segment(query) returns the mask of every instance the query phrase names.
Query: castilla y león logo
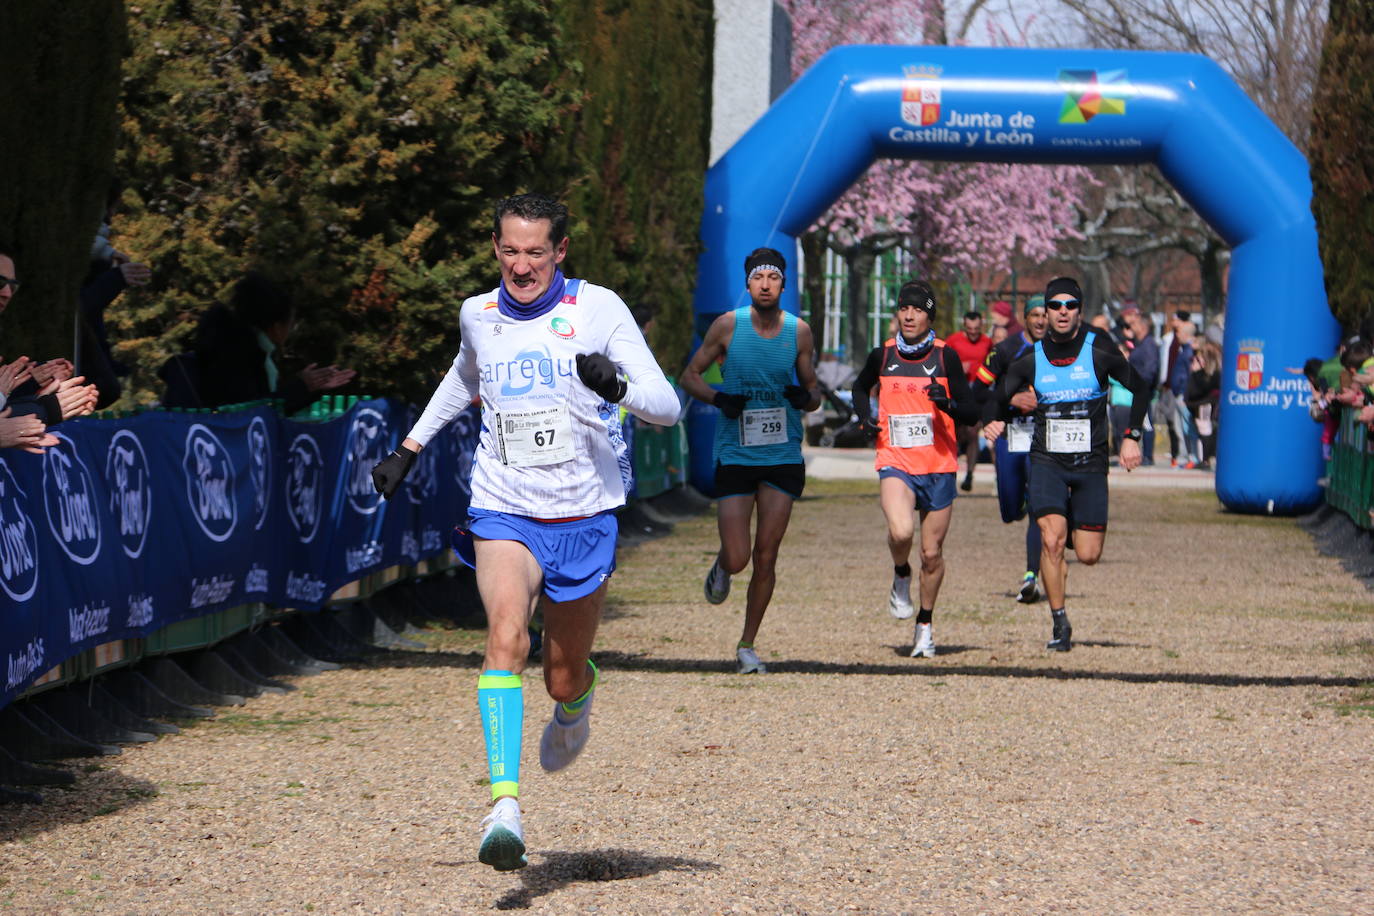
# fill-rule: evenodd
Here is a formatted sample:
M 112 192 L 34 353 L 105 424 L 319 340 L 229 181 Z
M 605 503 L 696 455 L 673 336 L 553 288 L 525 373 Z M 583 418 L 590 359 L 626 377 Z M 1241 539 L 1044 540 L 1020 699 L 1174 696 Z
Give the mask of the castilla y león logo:
M 131 559 L 139 558 L 143 550 L 151 517 L 152 501 L 149 465 L 139 438 L 129 430 L 120 430 L 113 437 L 107 451 L 105 473 L 110 495 L 111 508 L 119 526 L 118 534 L 123 551 Z
M 232 536 L 237 520 L 237 511 L 235 499 L 235 470 L 227 449 L 216 434 L 202 424 L 194 424 L 188 429 L 182 465 L 186 481 L 187 501 L 193 516 L 206 535 L 213 541 L 222 542 Z
M 1126 96 L 1131 93 L 1125 69 L 1099 72 L 1094 70 L 1061 70 L 1057 76 L 1066 93 L 1059 116 L 1059 123 L 1074 124 L 1084 124 L 1099 115 L 1126 115 Z
M 942 67 L 925 64 L 905 66 L 903 70 L 901 105 L 901 117 L 904 122 L 917 127 L 933 125 L 939 120 L 941 97 L 941 85 L 939 81 L 942 71 Z
M 43 457 L 43 489 L 46 514 L 51 532 L 68 556 L 80 565 L 88 565 L 96 559 L 101 547 L 101 527 L 92 477 L 79 456 L 72 441 L 58 432 L 59 444 L 45 450 Z
M 1258 339 L 1242 339 L 1239 344 L 1236 369 L 1236 385 L 1239 390 L 1246 391 L 1258 389 L 1263 384 L 1263 368 L 1264 364 L 1263 341 Z

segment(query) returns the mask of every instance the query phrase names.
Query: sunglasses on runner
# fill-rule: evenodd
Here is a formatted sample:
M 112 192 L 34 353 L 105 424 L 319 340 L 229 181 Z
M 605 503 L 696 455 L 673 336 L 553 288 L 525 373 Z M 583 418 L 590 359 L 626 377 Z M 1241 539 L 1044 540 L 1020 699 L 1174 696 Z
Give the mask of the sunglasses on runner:
M 1045 303 L 1046 307 L 1052 311 L 1057 311 L 1066 308 L 1070 310 L 1079 310 L 1081 303 L 1079 299 L 1070 299 L 1068 300 L 1050 300 Z

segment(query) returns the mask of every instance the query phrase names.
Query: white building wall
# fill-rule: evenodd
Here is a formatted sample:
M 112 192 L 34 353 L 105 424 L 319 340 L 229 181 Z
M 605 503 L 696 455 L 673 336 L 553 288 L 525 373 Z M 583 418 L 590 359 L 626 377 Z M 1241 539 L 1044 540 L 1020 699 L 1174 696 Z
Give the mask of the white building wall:
M 715 0 L 715 34 L 710 164 L 714 164 L 765 111 L 790 82 L 791 34 L 789 17 L 771 0 Z

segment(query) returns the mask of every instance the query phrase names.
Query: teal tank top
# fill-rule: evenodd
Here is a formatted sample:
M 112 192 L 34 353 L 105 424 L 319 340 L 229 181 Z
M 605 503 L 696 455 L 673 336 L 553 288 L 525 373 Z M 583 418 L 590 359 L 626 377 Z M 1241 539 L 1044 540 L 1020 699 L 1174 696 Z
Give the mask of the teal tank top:
M 801 463 L 802 413 L 790 406 L 783 396 L 783 387 L 795 383 L 797 317 L 784 311 L 781 332 L 774 338 L 763 338 L 752 328 L 751 305 L 735 310 L 735 326 L 722 369 L 723 383 L 720 390 L 730 394 L 746 394 L 749 398 L 744 414 L 735 421 L 720 415 L 717 422 L 714 455 L 717 464 L 763 466 Z

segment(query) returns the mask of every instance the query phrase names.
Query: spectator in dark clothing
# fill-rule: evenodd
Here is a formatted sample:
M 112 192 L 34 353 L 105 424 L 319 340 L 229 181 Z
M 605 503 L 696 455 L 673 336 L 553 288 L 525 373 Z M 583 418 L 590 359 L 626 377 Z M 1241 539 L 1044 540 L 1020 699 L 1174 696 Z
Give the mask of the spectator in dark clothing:
M 11 421 L 24 417 L 35 418 L 44 428 L 73 417 L 89 414 L 94 408 L 98 393 L 95 385 L 86 385 L 83 377 L 73 377 L 72 364 L 63 358 L 34 363 L 22 356 L 0 370 L 0 376 L 7 387 L 0 402 L 0 418 Z M 4 313 L 19 285 L 15 257 L 0 250 L 0 313 Z M 23 445 L 31 451 L 57 442 L 45 440 L 41 444 L 26 439 Z M 7 421 L 6 427 L 17 431 L 21 426 Z M 34 428 L 31 422 L 21 427 L 32 434 Z
M 1199 468 L 1210 470 L 1215 456 L 1221 376 L 1221 349 L 1210 340 L 1204 339 L 1197 347 L 1190 361 L 1191 370 L 1185 391 L 1185 403 L 1192 417 L 1201 446 L 1201 460 Z
M 101 392 L 95 409 L 102 409 L 118 400 L 122 392 L 120 377 L 128 374 L 128 368 L 115 359 L 108 337 L 104 316 L 106 308 L 127 288 L 146 285 L 151 277 L 151 269 L 145 264 L 127 261 L 117 263 L 94 261 L 79 295 L 81 327 L 75 371 L 95 383 Z
M 1119 313 L 1130 335 L 1132 343 L 1128 358 L 1130 365 L 1149 385 L 1149 398 L 1153 400 L 1155 388 L 1154 384 L 1159 372 L 1160 364 L 1159 347 L 1154 338 L 1152 325 L 1136 306 L 1128 306 Z M 1152 466 L 1154 462 L 1154 428 L 1147 410 L 1142 448 L 1142 466 Z
M 197 330 L 195 353 L 198 379 L 196 385 L 200 407 L 214 407 L 269 398 L 283 398 L 287 414 L 302 410 L 323 394 L 351 381 L 356 372 L 332 366 L 322 368 L 313 363 L 294 375 L 280 370 L 277 359 L 294 323 L 294 307 L 285 291 L 261 274 L 251 271 L 236 284 L 230 305 L 216 304 L 205 313 Z

